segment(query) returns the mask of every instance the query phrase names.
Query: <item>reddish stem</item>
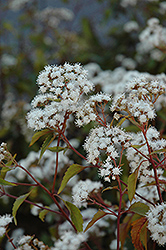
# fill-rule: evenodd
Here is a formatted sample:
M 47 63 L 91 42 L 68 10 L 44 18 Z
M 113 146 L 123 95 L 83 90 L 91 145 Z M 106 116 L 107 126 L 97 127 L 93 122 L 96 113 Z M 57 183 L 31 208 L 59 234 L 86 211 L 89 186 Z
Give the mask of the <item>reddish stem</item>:
M 54 177 L 52 189 L 52 193 L 54 193 L 56 179 L 57 175 L 58 165 L 58 157 L 59 153 L 57 151 L 56 153 L 56 164 Z M 60 139 L 61 135 L 60 133 L 58 139 L 57 143 L 57 147 L 58 147 L 60 143 Z
M 146 142 L 148 149 L 150 160 L 149 160 L 151 163 L 152 164 L 155 177 L 156 184 L 159 197 L 160 201 L 161 204 L 163 201 L 160 188 L 159 181 L 158 179 L 156 167 L 153 159 L 151 153 L 150 145 L 149 145 L 146 135 L 146 130 L 145 132 L 143 128 L 142 131 L 142 132 L 146 141 Z
M 119 176 L 117 176 L 117 179 L 119 187 L 120 196 L 119 205 L 118 211 L 117 226 L 117 250 L 119 250 L 120 246 L 120 243 L 119 245 L 120 241 L 120 223 L 121 213 L 122 199 L 123 194 L 122 191 L 121 184 Z
M 55 214 L 62 215 L 60 212 L 56 211 L 53 210 L 43 206 L 41 206 L 37 204 L 25 199 L 24 201 L 29 204 L 33 205 L 41 209 L 44 209 L 50 212 L 57 213 Z M 5 195 L 11 198 L 17 199 L 19 197 L 9 194 L 8 194 L 4 192 L 2 195 Z
M 15 250 L 16 249 L 18 248 L 14 245 L 13 240 L 13 238 L 12 240 L 6 231 L 5 233 L 6 237 L 7 237 L 9 242 L 11 243 Z
M 107 210 L 115 216 L 117 217 L 118 216 L 115 212 L 111 210 L 99 203 L 89 197 L 88 200 L 90 200 L 93 204 L 100 205 L 98 206 L 102 207 Z M 108 214 L 109 214 L 109 213 L 108 212 Z

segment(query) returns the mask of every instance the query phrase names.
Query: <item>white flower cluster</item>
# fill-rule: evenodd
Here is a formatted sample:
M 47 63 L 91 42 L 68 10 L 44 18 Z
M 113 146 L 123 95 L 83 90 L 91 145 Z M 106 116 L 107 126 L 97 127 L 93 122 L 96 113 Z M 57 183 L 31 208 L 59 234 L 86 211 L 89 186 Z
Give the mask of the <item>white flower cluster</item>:
M 139 1 L 140 0 L 121 0 L 121 6 L 125 8 L 129 6 L 136 6 Z M 160 0 L 144 0 L 147 2 L 157 2 Z
M 68 63 L 66 63 L 62 66 L 56 66 L 54 65 L 50 66 L 46 66 L 44 70 L 39 74 L 37 81 L 39 88 L 39 95 L 36 96 L 31 103 L 32 107 L 31 111 L 27 114 L 27 118 L 29 127 L 36 130 L 40 130 L 44 128 L 55 128 L 56 126 L 60 127 L 63 123 L 64 119 L 68 119 L 68 116 L 72 113 L 76 111 L 83 93 L 87 94 L 91 90 L 93 89 L 93 84 L 87 80 L 87 71 L 79 64 L 71 65 Z
M 27 236 L 23 235 L 20 240 L 19 240 L 17 244 L 19 246 L 15 249 L 20 250 L 34 250 L 32 249 L 46 250 L 50 249 L 49 247 L 45 245 L 42 241 L 40 241 L 36 238 L 33 237 L 35 236 L 25 235 Z
M 13 217 L 9 214 L 5 214 L 7 215 L 0 216 L 0 237 L 4 235 L 6 231 L 6 227 L 10 222 L 11 224 Z
M 28 1 L 30 0 L 12 0 L 9 4 L 9 8 L 14 11 L 18 11 L 23 8 L 24 8 L 25 5 L 31 1 L 34 1 L 32 0 Z
M 3 142 L 2 142 L 0 146 L 0 162 L 5 159 L 9 156 L 10 156 L 10 154 L 7 149 L 7 144 Z
M 148 20 L 147 24 L 148 26 L 143 30 L 139 36 L 140 42 L 142 42 L 138 45 L 140 50 L 141 47 L 144 51 L 148 52 L 155 48 L 157 48 L 161 50 L 161 51 L 166 49 L 166 28 L 159 24 L 159 20 L 156 18 L 152 18 Z
M 139 170 L 143 175 L 147 176 L 147 173 L 144 174 L 144 171 L 146 171 L 150 165 L 150 163 L 147 158 L 146 160 L 139 152 L 137 152 L 134 148 L 130 147 L 131 148 L 127 148 L 127 154 L 126 152 L 127 158 L 127 159 L 130 163 L 131 172 L 134 172 L 136 168 L 140 165 L 140 169 Z M 166 146 L 166 140 L 162 138 L 161 140 L 160 138 L 160 134 L 155 127 L 150 127 L 147 131 L 146 136 L 150 147 L 153 153 L 153 151 L 155 151 L 164 149 Z M 131 144 L 136 146 L 138 145 L 140 146 L 141 145 L 143 146 L 139 147 L 139 151 L 145 155 L 145 156 L 149 156 L 148 148 L 146 142 L 145 138 L 143 136 L 142 132 L 137 132 L 139 133 L 135 134 L 133 132 Z M 162 151 L 158 153 L 162 155 Z
M 129 33 L 133 31 L 138 31 L 139 27 L 138 23 L 135 21 L 129 21 L 125 23 L 123 27 L 124 31 L 128 33 Z
M 102 188 L 104 186 L 99 182 L 95 182 L 88 179 L 84 181 L 80 180 L 72 189 L 72 191 L 74 203 L 77 207 L 81 207 L 82 206 L 87 207 L 87 201 L 86 201 L 91 192 L 96 192 Z
M 2 53 L 1 62 L 1 67 L 5 67 L 6 68 L 11 67 L 16 65 L 17 61 L 17 59 L 12 55 L 4 53 L 3 55 Z
M 43 22 L 44 24 L 47 23 L 50 27 L 55 28 L 58 26 L 61 20 L 70 21 L 73 19 L 74 15 L 72 11 L 66 8 L 58 8 L 48 7 L 43 10 L 37 13 L 36 16 L 39 20 Z
M 166 243 L 166 203 L 162 203 L 155 206 L 156 207 L 151 207 L 146 216 L 148 220 L 148 226 L 147 226 L 151 233 L 151 235 L 152 239 L 158 243 L 160 245 L 164 246 Z
M 154 104 L 159 96 L 164 93 L 165 93 L 165 89 L 166 85 L 162 82 L 157 81 L 148 81 L 145 77 L 141 77 L 135 79 L 127 84 L 126 88 L 127 88 L 125 93 L 117 95 L 114 99 L 113 103 L 111 107 L 111 111 L 125 111 L 135 117 L 138 118 L 141 123 L 145 123 L 146 122 L 150 119 L 154 119 L 156 114 L 155 113 Z
M 159 3 L 159 12 L 164 15 L 166 12 L 166 1 Z
M 99 169 L 99 174 L 101 177 L 105 177 L 105 180 L 110 180 L 106 177 L 109 177 L 111 174 L 113 179 L 114 179 L 116 175 L 120 175 L 121 173 L 121 168 L 116 166 L 113 166 L 112 161 L 118 159 L 119 155 L 117 147 L 122 146 L 125 148 L 129 147 L 129 142 L 131 139 L 131 137 L 129 133 L 125 132 L 121 129 L 116 127 L 109 128 L 109 126 L 107 127 L 98 127 L 94 129 L 92 129 L 89 136 L 86 140 L 84 146 L 84 147 L 88 154 L 88 162 L 93 164 L 97 164 L 98 163 L 102 165 L 102 169 Z M 106 158 L 104 164 L 100 162 L 100 157 L 104 156 Z
M 88 70 L 88 74 L 90 81 L 92 81 L 95 85 L 99 85 L 101 86 L 101 90 L 105 93 L 110 94 L 114 96 L 118 95 L 121 93 L 125 92 L 125 88 L 127 84 L 135 79 L 140 79 L 144 77 L 148 81 L 150 82 L 157 81 L 161 83 L 166 85 L 166 75 L 163 73 L 155 75 L 152 75 L 146 72 L 141 72 L 134 70 L 127 70 L 123 67 L 119 67 L 114 69 L 113 71 L 109 70 L 102 71 L 99 66 L 100 65 L 92 63 L 94 64 L 89 63 L 84 67 Z M 125 59 L 124 55 L 120 54 L 119 53 L 116 57 L 117 62 L 122 64 Z M 166 99 L 163 94 L 162 97 L 164 98 L 163 103 Z M 160 105 L 157 106 L 160 106 L 159 109 L 162 109 Z M 134 66 L 133 62 L 132 65 Z
M 79 233 L 77 234 L 71 231 L 67 232 L 66 231 L 62 237 L 61 235 L 61 238 L 55 242 L 54 247 L 51 248 L 51 250 L 78 250 L 82 242 L 85 242 L 87 239 L 87 234 L 81 233 Z
M 110 95 L 104 93 L 100 93 L 95 95 L 94 95 L 89 98 L 89 99 L 82 103 L 78 109 L 76 113 L 76 117 L 77 117 L 76 123 L 78 126 L 82 126 L 87 124 L 91 122 L 92 121 L 98 120 L 101 122 L 102 122 L 102 118 L 99 113 L 99 110 L 97 109 L 101 108 L 102 109 L 111 99 Z
M 125 23 L 123 28 L 125 29 L 123 30 L 129 33 L 133 31 L 137 31 L 139 28 L 139 26 L 137 22 L 135 21 L 129 21 Z
M 129 6 L 129 5 L 134 6 L 137 4 L 137 0 L 121 0 L 121 6 L 125 8 Z

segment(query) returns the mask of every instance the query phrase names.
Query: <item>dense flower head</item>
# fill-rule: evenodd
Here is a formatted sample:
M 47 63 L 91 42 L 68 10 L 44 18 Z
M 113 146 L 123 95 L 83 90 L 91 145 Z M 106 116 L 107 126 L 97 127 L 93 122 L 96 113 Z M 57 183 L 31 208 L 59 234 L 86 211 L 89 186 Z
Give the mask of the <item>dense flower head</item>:
M 141 43 L 145 43 L 148 50 L 150 50 L 156 47 L 160 49 L 161 49 L 165 48 L 166 44 L 166 28 L 159 24 L 159 19 L 155 18 L 157 17 L 153 17 L 149 19 L 147 23 L 147 27 L 143 30 L 139 37 L 141 42 Z M 149 45 L 149 49 L 148 47 Z
M 147 214 L 148 224 L 148 229 L 150 230 L 152 239 L 158 243 L 159 245 L 163 245 L 163 247 L 166 243 L 166 203 L 162 203 L 155 206 L 156 207 L 151 207 Z
M 85 181 L 80 180 L 73 188 L 72 190 L 74 203 L 77 207 L 81 207 L 82 206 L 87 207 L 87 201 L 86 201 L 91 192 L 97 192 L 101 188 L 104 186 L 99 182 L 94 182 L 88 179 Z
M 158 80 L 152 80 L 150 81 L 143 76 L 138 78 L 137 78 L 130 82 L 126 85 L 126 92 L 118 95 L 115 97 L 113 103 L 111 107 L 111 111 L 125 111 L 135 117 L 138 118 L 141 123 L 145 123 L 146 122 L 150 119 L 154 119 L 156 115 L 154 105 L 159 96 L 165 93 L 165 87 L 166 87 L 165 83 L 157 81 Z
M 0 146 L 0 161 L 4 160 L 9 154 L 7 148 L 7 144 L 3 142 L 2 142 Z
M 143 176 L 144 175 L 148 177 L 146 172 L 149 168 L 151 164 L 148 158 L 144 158 L 149 156 L 149 152 L 148 147 L 146 143 L 146 140 L 143 135 L 142 132 L 138 132 L 137 134 L 133 133 L 132 136 L 131 145 L 133 145 L 133 147 L 127 148 L 126 156 L 130 166 L 131 172 L 134 172 L 137 167 L 140 166 L 139 169 Z M 164 153 L 164 150 L 166 146 L 166 140 L 162 138 L 161 140 L 160 138 L 160 134 L 155 127 L 152 126 L 147 130 L 146 135 L 151 152 L 156 151 L 154 152 L 158 151 L 158 154 L 161 155 Z M 139 152 L 134 149 L 134 147 L 136 147 L 139 146 Z M 142 153 L 143 155 L 140 154 Z M 145 174 L 144 172 L 145 170 Z
M 99 120 L 101 123 L 102 121 L 101 112 L 100 108 L 102 109 L 111 99 L 110 95 L 103 93 L 99 93 L 95 95 L 93 95 L 87 100 L 82 103 L 78 109 L 76 113 L 76 117 L 77 117 L 76 123 L 78 126 L 82 126 L 92 121 Z
M 45 24 L 47 23 L 50 27 L 54 28 L 58 26 L 61 20 L 70 21 L 73 19 L 74 15 L 72 11 L 66 8 L 58 8 L 48 7 L 38 12 L 37 12 L 36 16 L 39 20 Z
M 50 248 L 53 250 L 60 250 L 58 249 L 64 250 L 68 249 L 69 250 L 78 250 L 82 242 L 85 242 L 87 239 L 87 234 L 83 233 L 77 233 L 77 234 L 71 231 L 67 231 L 69 232 L 65 232 L 65 233 L 60 239 L 55 242 L 54 247 Z
M 5 214 L 7 215 L 0 216 L 0 237 L 4 235 L 6 231 L 6 227 L 10 222 L 11 224 L 13 217 L 9 214 Z
M 55 66 L 57 65 L 46 66 L 43 71 L 39 75 L 37 81 L 39 88 L 39 94 L 33 99 L 31 103 L 32 107 L 31 111 L 27 114 L 27 118 L 29 127 L 38 130 L 45 128 L 54 128 L 61 125 L 64 121 L 65 117 L 67 118 L 70 114 L 76 111 L 80 101 L 82 94 L 86 94 L 93 89 L 93 84 L 87 80 L 87 72 L 80 64 L 76 64 L 72 65 L 66 62 L 63 66 Z
M 88 162 L 94 164 L 99 164 L 103 167 L 99 170 L 99 176 L 104 177 L 107 182 L 108 180 L 107 176 L 112 175 L 113 179 L 114 179 L 116 175 L 120 175 L 122 170 L 120 169 L 122 168 L 113 165 L 113 160 L 117 160 L 119 156 L 119 154 L 118 150 L 119 146 L 126 148 L 130 146 L 129 140 L 130 142 L 131 138 L 130 134 L 117 127 L 112 127 L 111 129 L 108 125 L 108 127 L 97 127 L 91 130 L 89 137 L 87 138 L 85 142 L 84 147 L 88 154 Z M 105 160 L 103 162 L 103 158 L 104 156 Z

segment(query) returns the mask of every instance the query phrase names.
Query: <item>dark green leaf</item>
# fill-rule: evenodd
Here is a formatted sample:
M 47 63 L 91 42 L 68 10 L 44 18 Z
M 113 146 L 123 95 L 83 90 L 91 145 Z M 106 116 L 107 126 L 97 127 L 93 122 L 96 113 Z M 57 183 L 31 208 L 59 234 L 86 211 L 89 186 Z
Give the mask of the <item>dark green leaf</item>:
M 50 133 L 44 141 L 41 147 L 40 156 L 39 161 L 40 161 L 44 153 L 48 148 L 49 146 L 55 138 L 55 135 L 51 134 Z
M 56 146 L 54 147 L 48 147 L 48 151 L 49 150 L 53 152 L 58 152 L 62 151 L 66 149 L 65 147 Z
M 15 225 L 17 225 L 16 214 L 19 208 L 26 198 L 30 195 L 31 191 L 27 193 L 27 194 L 19 196 L 15 201 L 13 205 L 12 212 L 12 214 L 14 218 Z
M 29 146 L 32 146 L 38 139 L 39 141 L 39 138 L 47 134 L 51 133 L 53 132 L 49 129 L 44 129 L 44 130 L 36 132 L 33 136 Z
M 78 232 L 82 232 L 83 230 L 83 220 L 82 215 L 79 209 L 73 204 L 67 201 L 64 201 L 64 202 L 70 213 L 71 219 L 76 228 Z
M 131 202 L 135 194 L 136 186 L 138 175 L 139 168 L 137 168 L 128 178 L 128 195 L 130 202 Z
M 132 204 L 129 209 L 131 211 L 136 213 L 137 214 L 142 215 L 140 216 L 145 216 L 149 209 L 149 206 L 145 204 L 140 202 L 135 202 L 137 203 Z
M 62 192 L 62 191 L 65 187 L 69 180 L 78 173 L 82 171 L 82 170 L 86 168 L 87 167 L 80 166 L 82 165 L 74 164 L 70 166 L 67 170 L 62 180 L 61 185 L 58 191 L 58 194 Z

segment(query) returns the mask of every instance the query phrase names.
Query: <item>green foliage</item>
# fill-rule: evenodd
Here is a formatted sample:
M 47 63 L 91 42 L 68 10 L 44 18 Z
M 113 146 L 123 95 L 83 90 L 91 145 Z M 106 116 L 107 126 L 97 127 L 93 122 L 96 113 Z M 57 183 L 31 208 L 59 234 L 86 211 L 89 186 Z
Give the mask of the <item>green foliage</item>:
M 136 202 L 130 206 L 130 211 L 132 211 L 136 213 L 137 214 L 142 215 L 140 216 L 145 216 L 149 209 L 149 206 L 143 203 L 139 202 Z
M 0 178 L 0 185 L 5 185 L 12 186 L 16 186 L 16 184 L 12 183 L 7 181 L 2 178 Z
M 44 141 L 41 147 L 40 155 L 39 160 L 40 161 L 44 153 L 48 148 L 51 143 L 52 143 L 55 138 L 56 137 L 54 133 L 50 134 L 49 134 Z
M 44 223 L 45 216 L 48 214 L 49 211 L 45 209 L 44 208 L 41 212 L 40 210 L 39 217 Z M 48 207 L 46 206 L 46 208 L 50 208 Z
M 6 175 L 7 172 L 11 170 L 11 168 L 6 167 L 2 167 L 0 171 L 0 178 L 4 179 Z
M 53 132 L 49 129 L 44 129 L 41 131 L 39 131 L 34 134 L 32 138 L 29 146 L 32 146 L 35 142 L 39 140 L 39 138 L 40 138 L 45 135 L 52 133 Z
M 53 152 L 56 152 L 65 151 L 69 148 L 65 147 L 56 146 L 54 147 L 48 147 L 47 149 Z
M 79 209 L 73 204 L 67 201 L 65 201 L 63 200 L 70 213 L 71 219 L 77 230 L 77 232 L 82 232 L 83 230 L 83 220 L 82 215 Z
M 63 190 L 70 179 L 77 174 L 86 168 L 87 167 L 80 166 L 82 165 L 74 164 L 70 166 L 67 170 L 62 180 L 60 187 L 58 191 L 58 194 L 60 194 Z
M 15 225 L 17 225 L 16 215 L 19 208 L 29 195 L 30 195 L 31 191 L 27 193 L 27 194 L 19 196 L 15 201 L 13 204 L 12 213 L 12 214 L 14 218 Z
M 128 178 L 128 195 L 130 202 L 133 200 L 135 194 L 136 186 L 138 175 L 139 168 L 137 168 Z

